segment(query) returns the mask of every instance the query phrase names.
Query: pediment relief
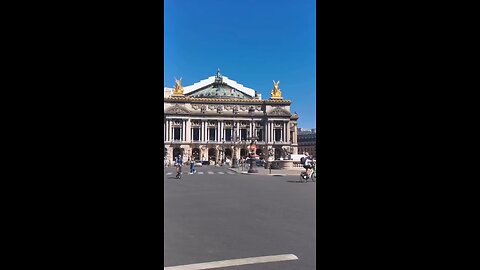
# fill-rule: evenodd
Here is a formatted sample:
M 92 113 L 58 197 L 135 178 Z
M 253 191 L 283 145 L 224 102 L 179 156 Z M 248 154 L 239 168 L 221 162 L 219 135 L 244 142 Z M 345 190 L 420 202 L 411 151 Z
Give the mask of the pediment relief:
M 224 85 L 220 87 L 216 87 L 212 85 L 203 88 L 192 92 L 185 95 L 186 96 L 196 98 L 210 98 L 233 99 L 251 99 L 253 98 L 238 90 L 228 86 L 229 85 Z
M 274 108 L 267 112 L 267 115 L 274 116 L 291 116 L 291 113 L 287 110 L 282 108 L 276 107 L 278 108 Z
M 190 114 L 190 110 L 189 110 L 183 106 L 179 105 L 180 104 L 176 104 L 166 109 L 165 113 L 170 114 Z

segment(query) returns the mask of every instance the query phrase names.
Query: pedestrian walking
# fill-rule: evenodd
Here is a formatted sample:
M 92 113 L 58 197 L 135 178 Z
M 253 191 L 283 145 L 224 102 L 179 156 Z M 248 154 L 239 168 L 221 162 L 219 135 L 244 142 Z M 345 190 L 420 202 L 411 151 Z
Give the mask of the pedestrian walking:
M 193 157 L 191 158 L 190 169 L 190 174 L 194 174 L 196 172 L 195 167 L 195 162 Z

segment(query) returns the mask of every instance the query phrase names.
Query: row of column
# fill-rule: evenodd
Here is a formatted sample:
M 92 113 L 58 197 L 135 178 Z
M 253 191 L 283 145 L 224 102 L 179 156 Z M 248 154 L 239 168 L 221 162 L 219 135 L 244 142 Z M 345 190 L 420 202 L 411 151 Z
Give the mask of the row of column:
M 188 119 L 174 119 L 176 120 L 171 119 L 167 119 L 164 124 L 164 141 L 170 141 L 174 140 L 174 127 L 180 127 L 180 140 L 183 141 L 189 141 L 190 139 L 188 135 L 187 131 L 190 127 L 191 123 Z M 173 123 L 178 121 L 180 121 L 180 126 L 176 125 Z
M 167 119 L 164 124 L 164 141 L 170 141 L 174 140 L 174 127 L 180 127 L 180 141 L 190 142 L 193 138 L 193 130 L 190 119 Z M 280 130 L 281 134 L 280 141 L 286 142 L 290 142 L 290 135 L 288 122 L 284 121 L 280 129 L 274 127 L 274 122 L 267 122 L 267 125 L 263 127 L 263 141 L 273 142 L 275 138 L 274 130 Z M 226 133 L 225 124 L 223 121 L 217 121 L 215 126 L 216 130 L 215 141 L 221 141 L 222 138 L 225 138 Z M 208 134 L 209 128 L 207 121 L 201 121 L 200 130 L 200 141 L 205 142 L 209 140 Z M 253 124 L 251 121 L 247 127 L 248 134 L 253 134 Z M 240 136 L 240 126 L 238 121 L 237 124 L 236 133 L 238 139 Z M 232 131 L 232 141 L 235 133 L 233 126 L 230 128 Z M 174 125 L 174 121 L 180 121 L 180 126 Z M 254 129 L 258 131 L 258 128 Z

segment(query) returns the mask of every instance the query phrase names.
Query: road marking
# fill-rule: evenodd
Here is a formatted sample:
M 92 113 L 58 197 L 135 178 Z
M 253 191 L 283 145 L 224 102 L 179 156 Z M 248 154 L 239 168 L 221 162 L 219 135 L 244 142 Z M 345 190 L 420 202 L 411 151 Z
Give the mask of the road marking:
M 263 263 L 283 261 L 294 260 L 298 260 L 298 257 L 293 254 L 286 254 L 282 255 L 266 256 L 258 257 L 254 257 L 239 259 L 226 260 L 210 262 L 193 264 L 183 265 L 178 266 L 164 267 L 164 270 L 194 270 L 209 269 L 225 267 L 242 265 Z
M 218 172 L 218 174 L 224 174 L 224 172 Z
M 198 172 L 198 174 L 204 174 L 204 172 Z
M 208 174 L 215 174 L 213 172 L 209 171 Z
M 166 173 L 166 175 L 171 175 L 172 173 L 173 172 L 170 172 Z

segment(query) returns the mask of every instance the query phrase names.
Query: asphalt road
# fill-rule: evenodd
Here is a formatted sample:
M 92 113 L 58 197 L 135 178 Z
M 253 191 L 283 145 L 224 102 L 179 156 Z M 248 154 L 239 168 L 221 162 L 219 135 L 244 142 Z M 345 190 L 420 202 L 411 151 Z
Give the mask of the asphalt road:
M 316 247 L 316 183 L 299 183 L 299 177 L 291 176 L 282 177 L 234 174 L 230 174 L 227 168 L 210 166 L 198 167 L 197 171 L 205 174 L 188 175 L 188 168 L 184 165 L 184 174 L 180 180 L 174 178 L 174 168 L 167 168 L 165 172 L 173 174 L 164 175 L 164 267 L 273 255 L 294 254 L 299 260 L 293 260 L 217 268 L 229 270 L 284 269 L 306 270 L 316 269 L 315 251 Z

